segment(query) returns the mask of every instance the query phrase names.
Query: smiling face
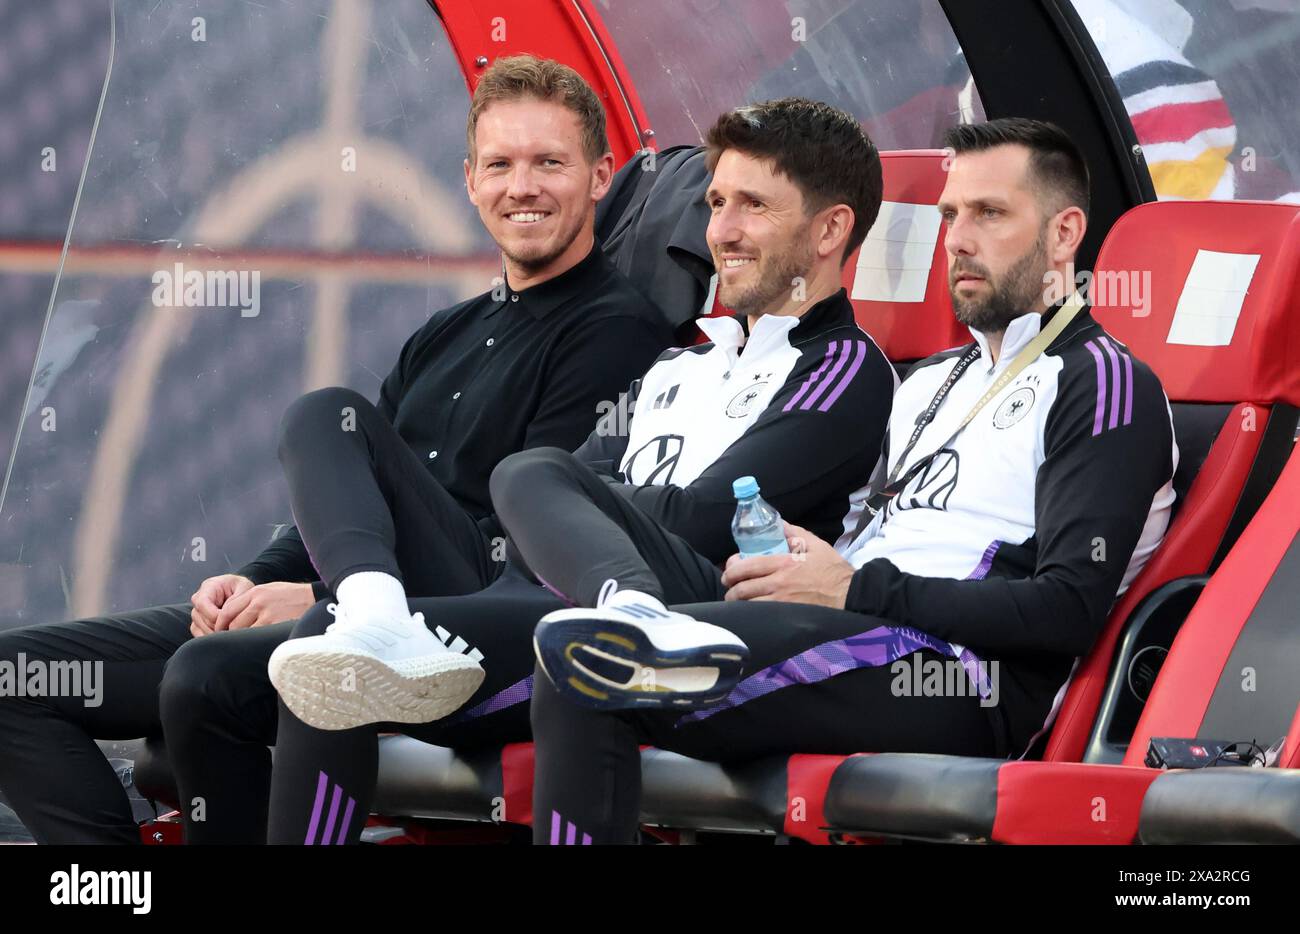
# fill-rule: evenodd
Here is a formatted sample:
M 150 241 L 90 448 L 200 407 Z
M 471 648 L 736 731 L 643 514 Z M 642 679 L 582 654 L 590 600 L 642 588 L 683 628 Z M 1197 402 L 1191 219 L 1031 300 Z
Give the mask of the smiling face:
M 938 205 L 945 225 L 950 289 L 955 315 L 964 324 L 984 332 L 1001 332 L 1011 320 L 1028 312 L 1043 310 L 1044 276 L 1054 265 L 1048 251 L 1047 239 L 1051 218 L 1043 217 L 1043 209 L 1030 181 L 1029 149 L 1018 145 L 1001 145 L 987 150 L 959 153 L 953 161 Z
M 559 103 L 530 98 L 494 102 L 480 114 L 475 131 L 475 149 L 465 164 L 466 184 L 471 202 L 477 207 L 483 223 L 505 257 L 508 275 L 513 286 L 538 283 L 571 267 L 587 255 L 593 244 L 594 205 L 608 190 L 613 171 L 613 156 L 607 153 L 593 165 L 584 154 L 582 129 L 578 116 Z
M 775 173 L 772 161 L 753 158 L 730 148 L 720 155 L 706 198 L 712 212 L 706 235 L 718 275 L 718 300 L 729 309 L 751 316 L 772 313 L 791 301 L 794 278 L 808 278 L 817 253 L 811 235 L 812 219 L 805 216 L 803 194 L 789 178 Z

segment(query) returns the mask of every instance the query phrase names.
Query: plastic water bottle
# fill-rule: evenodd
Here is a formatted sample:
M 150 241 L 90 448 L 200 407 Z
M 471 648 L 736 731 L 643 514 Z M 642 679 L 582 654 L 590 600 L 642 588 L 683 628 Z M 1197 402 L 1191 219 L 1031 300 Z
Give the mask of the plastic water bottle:
M 746 558 L 762 555 L 783 554 L 790 553 L 785 536 L 782 519 L 778 512 L 761 498 L 759 485 L 753 476 L 744 476 L 733 481 L 733 492 L 738 502 L 737 508 L 731 527 L 740 555 Z

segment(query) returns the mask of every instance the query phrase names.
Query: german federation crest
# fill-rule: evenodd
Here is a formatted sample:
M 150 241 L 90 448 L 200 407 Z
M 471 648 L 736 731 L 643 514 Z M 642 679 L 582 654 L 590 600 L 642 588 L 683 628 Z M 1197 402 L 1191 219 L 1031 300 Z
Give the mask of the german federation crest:
M 1026 386 L 1017 390 L 1007 397 L 994 413 L 993 422 L 995 429 L 1005 429 L 1011 427 L 1025 417 L 1033 406 L 1036 397 L 1033 389 Z

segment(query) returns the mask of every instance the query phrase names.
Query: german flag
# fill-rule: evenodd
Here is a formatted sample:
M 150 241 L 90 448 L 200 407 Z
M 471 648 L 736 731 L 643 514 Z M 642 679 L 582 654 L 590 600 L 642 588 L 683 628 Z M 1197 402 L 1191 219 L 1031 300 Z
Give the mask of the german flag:
M 1234 174 L 1230 159 L 1236 144 L 1236 126 L 1216 82 L 1188 63 L 1165 59 L 1144 63 L 1115 75 L 1115 81 L 1144 152 L 1158 196 L 1164 199 L 1231 199 L 1234 195 Z

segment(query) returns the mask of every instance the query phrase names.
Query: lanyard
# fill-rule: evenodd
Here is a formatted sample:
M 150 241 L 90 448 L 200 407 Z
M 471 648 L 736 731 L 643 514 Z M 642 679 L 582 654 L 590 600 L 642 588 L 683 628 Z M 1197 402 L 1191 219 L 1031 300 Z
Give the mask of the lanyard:
M 916 428 L 883 487 L 870 495 L 865 505 L 864 518 L 873 517 L 895 496 L 899 493 L 946 448 L 950 445 L 985 405 L 1000 393 L 1053 342 L 1084 306 L 1081 296 L 1076 291 L 1050 321 L 1020 352 L 1007 368 L 974 405 L 953 433 L 934 451 L 919 460 L 900 477 L 903 466 L 927 426 L 931 423 L 955 383 L 980 355 L 978 343 L 963 354 L 926 409 L 918 418 Z

